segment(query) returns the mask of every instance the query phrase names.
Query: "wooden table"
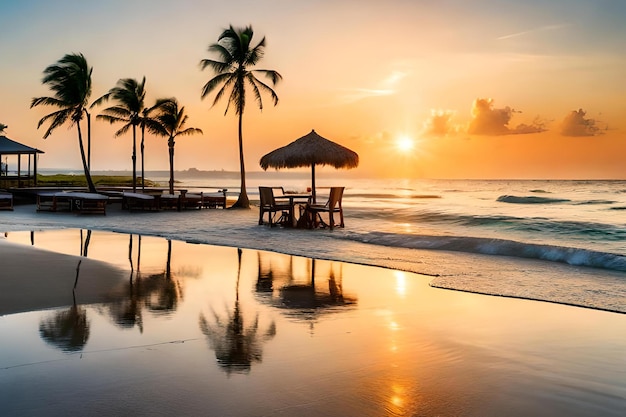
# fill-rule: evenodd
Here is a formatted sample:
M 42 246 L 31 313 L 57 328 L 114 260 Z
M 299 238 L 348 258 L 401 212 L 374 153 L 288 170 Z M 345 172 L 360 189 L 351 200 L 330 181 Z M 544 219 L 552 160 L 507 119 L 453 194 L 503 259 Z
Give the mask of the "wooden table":
M 275 200 L 288 200 L 289 208 L 289 218 L 286 226 L 296 227 L 297 223 L 297 219 L 295 217 L 295 207 L 296 205 L 309 203 L 312 197 L 312 194 L 304 194 L 286 193 L 282 195 L 275 196 Z

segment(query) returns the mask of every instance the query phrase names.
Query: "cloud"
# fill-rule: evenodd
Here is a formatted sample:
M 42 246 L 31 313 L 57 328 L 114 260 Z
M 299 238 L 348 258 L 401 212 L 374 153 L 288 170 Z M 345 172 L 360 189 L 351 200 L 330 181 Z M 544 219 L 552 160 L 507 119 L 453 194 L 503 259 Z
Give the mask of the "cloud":
M 387 78 L 383 80 L 382 84 L 391 88 L 395 87 L 395 85 L 401 82 L 408 74 L 407 72 L 402 71 L 394 70 Z
M 561 135 L 566 136 L 578 137 L 587 136 L 592 136 L 601 134 L 600 128 L 596 126 L 596 120 L 585 118 L 586 113 L 582 108 L 577 111 L 572 111 L 568 114 L 565 117 L 561 123 Z
M 493 107 L 493 99 L 479 99 L 474 100 L 472 111 L 472 117 L 468 129 L 469 134 L 496 136 L 503 135 L 540 133 L 546 130 L 544 124 L 539 118 L 535 118 L 532 124 L 521 124 L 514 128 L 509 128 L 508 125 L 514 113 L 522 113 L 509 107 L 497 109 Z
M 403 71 L 394 70 L 385 78 L 378 83 L 381 88 L 357 88 L 345 90 L 346 92 L 341 96 L 341 100 L 346 103 L 354 102 L 373 97 L 389 96 L 395 94 L 397 90 L 396 86 L 401 83 L 403 79 L 407 77 L 408 73 Z
M 455 113 L 454 111 L 448 110 L 431 110 L 431 116 L 424 124 L 424 129 L 423 134 L 431 136 L 445 136 L 451 134 L 456 134 L 460 130 L 459 127 L 452 124 L 452 119 Z
M 548 25 L 531 29 L 529 30 L 513 33 L 501 36 L 495 39 L 500 40 L 505 40 L 525 36 L 536 33 L 540 32 L 558 30 L 567 27 L 567 25 L 561 24 L 556 24 L 552 25 Z

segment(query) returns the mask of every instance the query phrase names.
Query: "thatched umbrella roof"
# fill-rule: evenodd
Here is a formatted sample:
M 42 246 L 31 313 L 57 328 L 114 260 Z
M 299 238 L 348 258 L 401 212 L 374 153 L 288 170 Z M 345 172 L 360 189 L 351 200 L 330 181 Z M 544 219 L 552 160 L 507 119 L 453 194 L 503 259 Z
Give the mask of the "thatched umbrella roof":
M 313 130 L 304 136 L 287 145 L 277 149 L 263 156 L 260 160 L 261 167 L 265 170 L 271 167 L 278 169 L 283 168 L 294 168 L 311 166 L 312 170 L 312 187 L 313 199 L 315 202 L 315 165 L 328 165 L 338 168 L 354 168 L 358 166 L 359 160 L 358 154 L 351 150 L 343 146 L 329 140 L 321 136 Z

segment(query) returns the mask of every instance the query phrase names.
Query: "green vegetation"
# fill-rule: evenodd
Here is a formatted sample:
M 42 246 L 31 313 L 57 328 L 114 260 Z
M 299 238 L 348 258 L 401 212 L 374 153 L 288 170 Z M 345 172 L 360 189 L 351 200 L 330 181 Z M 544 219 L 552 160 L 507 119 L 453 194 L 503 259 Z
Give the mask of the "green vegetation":
M 69 175 L 65 174 L 43 175 L 37 174 L 37 180 L 38 186 L 49 187 L 87 187 L 87 182 L 84 175 Z M 95 186 L 133 186 L 133 176 L 127 176 L 96 175 L 92 175 L 91 178 Z M 159 186 L 160 184 L 146 179 L 145 182 L 146 186 Z

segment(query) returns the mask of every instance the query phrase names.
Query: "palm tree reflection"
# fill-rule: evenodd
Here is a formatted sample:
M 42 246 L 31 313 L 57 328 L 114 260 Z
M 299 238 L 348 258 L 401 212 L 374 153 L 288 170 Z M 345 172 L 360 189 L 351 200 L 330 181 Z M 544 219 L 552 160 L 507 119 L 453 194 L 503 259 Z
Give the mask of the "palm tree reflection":
M 201 331 L 207 336 L 211 349 L 215 350 L 215 355 L 220 368 L 228 374 L 235 373 L 248 373 L 253 363 L 262 361 L 262 343 L 271 340 L 276 334 L 276 324 L 272 321 L 265 332 L 259 332 L 259 317 L 257 313 L 250 325 L 246 326 L 243 312 L 241 308 L 239 296 L 239 288 L 242 250 L 238 248 L 238 271 L 236 285 L 235 305 L 232 313 L 228 312 L 224 320 L 212 309 L 213 322 L 208 321 L 203 313 L 200 314 L 199 323 Z
M 125 328 L 132 328 L 136 326 L 143 332 L 143 313 L 144 309 L 156 314 L 169 314 L 176 310 L 183 294 L 180 282 L 172 275 L 171 268 L 172 246 L 171 240 L 167 240 L 168 247 L 166 265 L 164 271 L 144 276 L 141 271 L 141 235 L 137 240 L 137 264 L 136 271 L 133 265 L 133 236 L 130 234 L 129 247 L 129 253 L 130 273 L 128 299 L 109 305 L 111 314 L 116 324 Z
M 76 300 L 75 291 L 79 276 L 80 270 L 81 260 L 79 260 L 76 270 L 76 275 L 74 287 L 72 293 L 73 303 L 69 310 L 64 310 L 56 311 L 50 316 L 41 320 L 39 328 L 40 335 L 43 340 L 49 344 L 66 352 L 72 352 L 81 351 L 87 342 L 90 332 L 89 322 L 87 318 L 87 313 L 85 309 L 76 304 Z

